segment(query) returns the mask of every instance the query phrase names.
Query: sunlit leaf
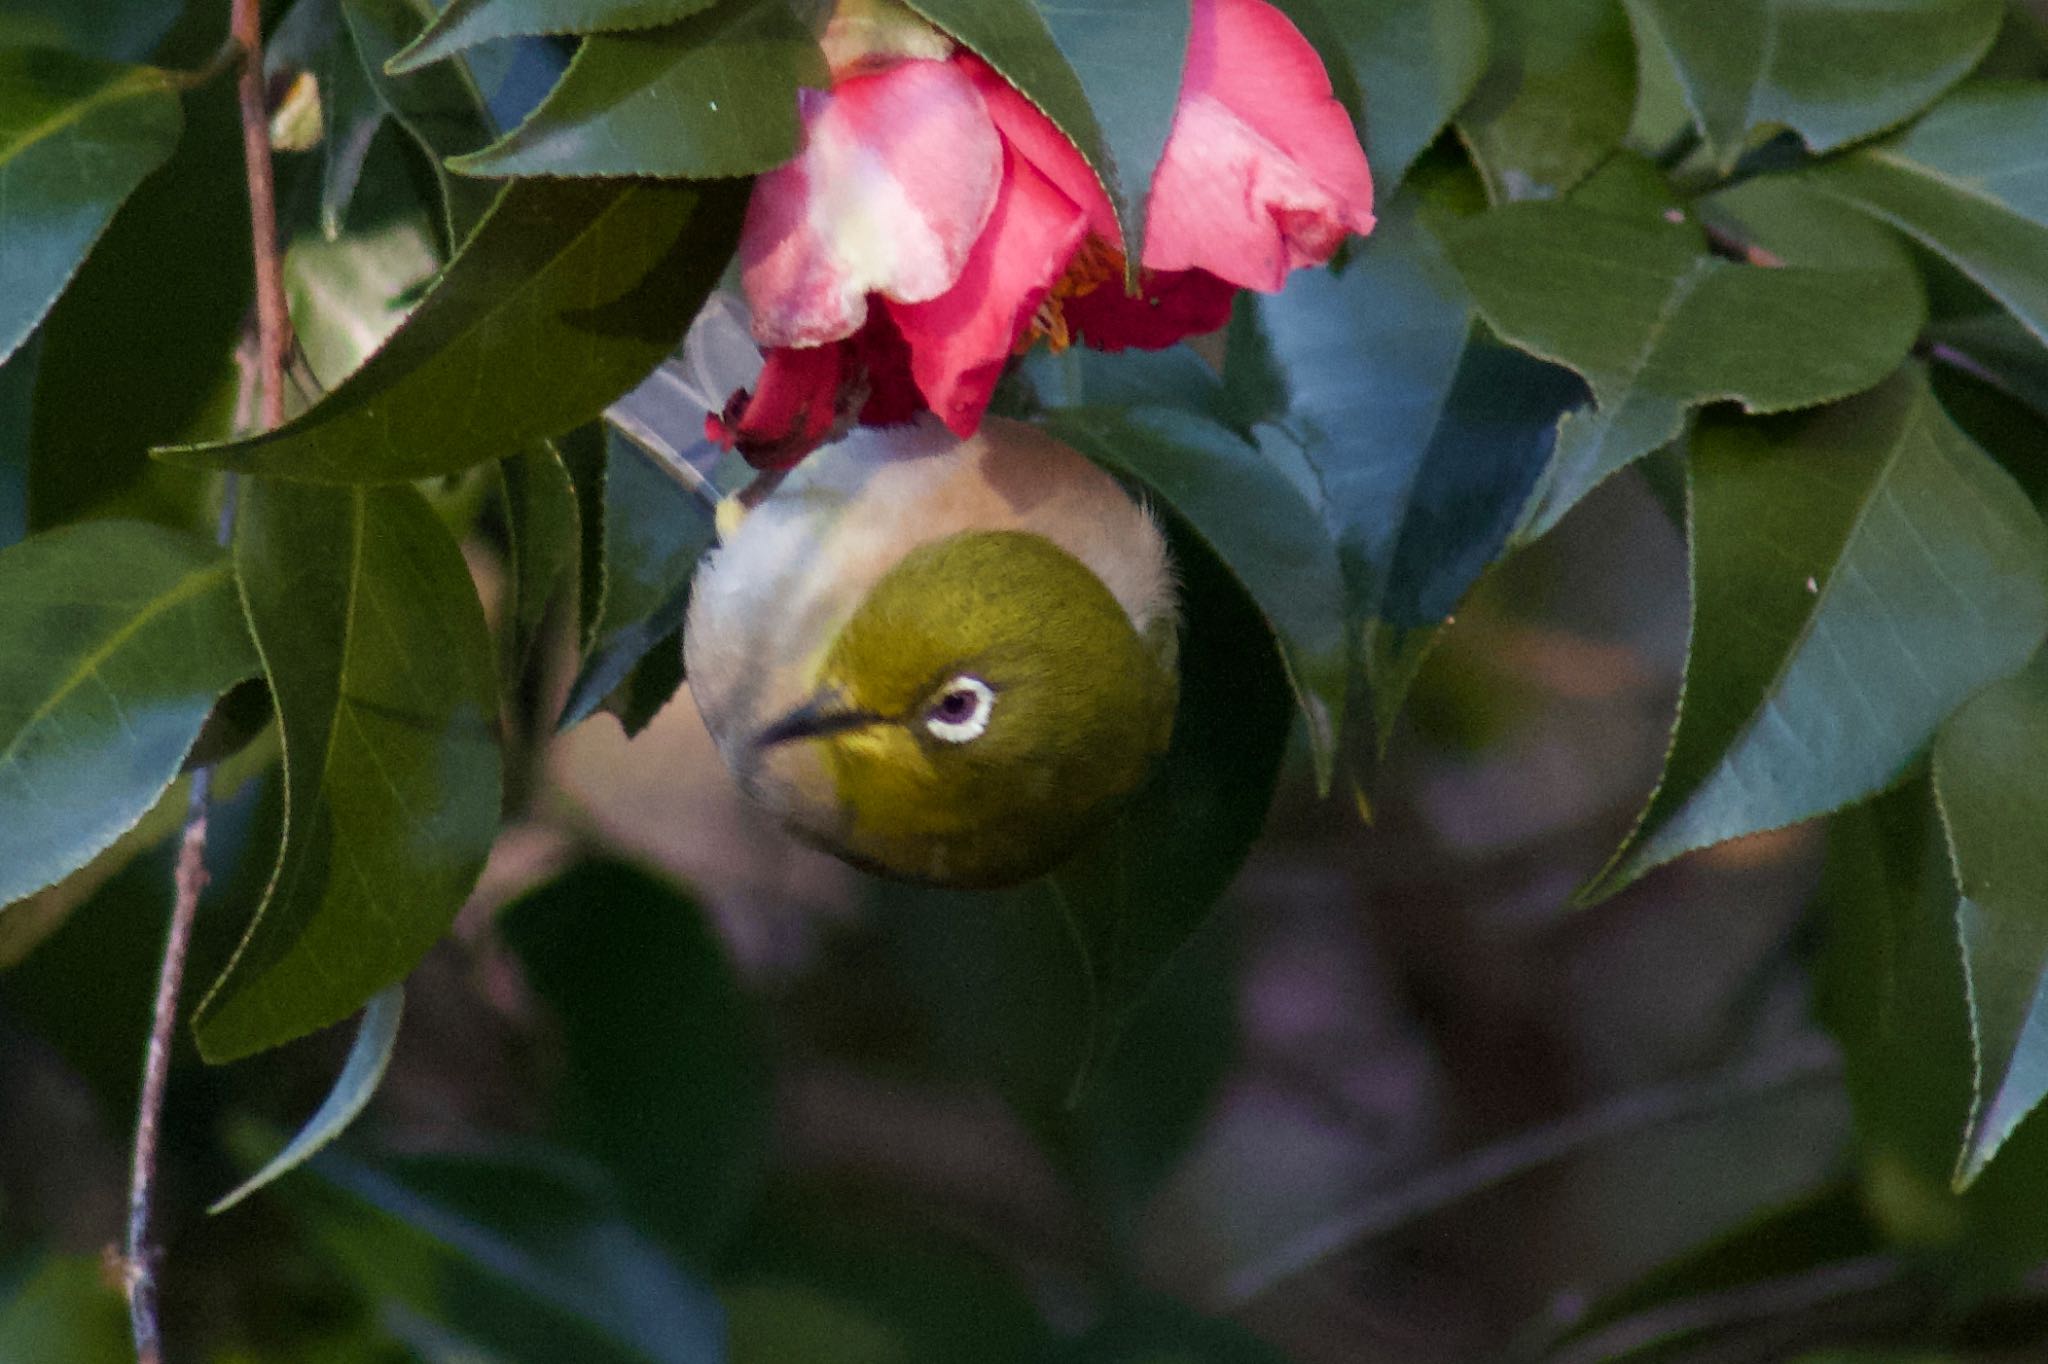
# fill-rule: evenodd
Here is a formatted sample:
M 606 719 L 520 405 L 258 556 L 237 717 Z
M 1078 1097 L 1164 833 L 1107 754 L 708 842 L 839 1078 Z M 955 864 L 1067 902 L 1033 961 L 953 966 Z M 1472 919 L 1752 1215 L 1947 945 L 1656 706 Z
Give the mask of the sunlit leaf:
M 183 128 L 179 101 L 163 72 L 101 63 L 62 50 L 0 47 L 0 240 L 8 244 L 0 253 L 0 362 L 14 351 L 42 318 L 130 192 L 169 157 Z
M 334 490 L 257 480 L 246 487 L 235 543 L 236 570 L 282 724 L 287 797 L 284 845 L 269 891 L 229 967 L 201 1004 L 194 1028 L 204 1056 L 232 1060 L 345 1018 L 407 973 L 446 930 L 479 872 L 498 825 L 500 784 L 495 667 L 480 605 L 457 546 L 421 496 L 410 488 Z
M 87 862 L 142 817 L 171 782 L 221 693 L 257 672 L 258 658 L 241 618 L 228 556 L 204 540 L 140 523 L 105 521 L 45 533 L 0 552 L 0 736 L 0 792 L 8 813 L 0 822 L 0 906 L 48 885 Z
M 383 349 L 306 414 L 271 432 L 238 441 L 160 451 L 161 458 L 192 467 L 214 467 L 328 484 L 388 484 L 453 471 L 504 457 L 531 440 L 553 437 L 591 417 L 646 373 L 679 339 L 735 244 L 744 184 L 693 185 L 643 181 L 530 180 L 512 183 L 430 293 Z
M 1924 0 L 1907 6 L 1885 0 L 1626 0 L 1642 41 L 1662 46 L 1677 70 L 1687 103 L 1717 165 L 1730 169 L 1757 131 L 1790 126 L 1814 152 L 1825 152 L 1903 122 L 1974 68 L 1992 42 L 2004 10 L 1997 0 Z
M 1662 781 L 1629 841 L 1594 885 L 1604 895 L 1684 852 L 1837 809 L 1890 785 L 1926 746 L 1937 726 L 1973 692 L 2019 669 L 2048 629 L 2048 530 L 2013 480 L 1948 420 L 1918 370 L 1908 370 L 1871 393 L 1806 417 L 1767 422 L 1705 421 L 1693 443 L 1689 482 L 1694 610 L 1684 693 Z
M 793 16 L 785 0 L 722 0 L 715 7 L 674 25 L 586 38 L 553 91 L 519 126 L 492 145 L 453 159 L 451 169 L 472 176 L 652 176 L 698 178 L 738 176 L 766 171 L 790 159 L 798 149 L 798 88 L 824 86 L 829 78 L 822 54 L 808 29 Z

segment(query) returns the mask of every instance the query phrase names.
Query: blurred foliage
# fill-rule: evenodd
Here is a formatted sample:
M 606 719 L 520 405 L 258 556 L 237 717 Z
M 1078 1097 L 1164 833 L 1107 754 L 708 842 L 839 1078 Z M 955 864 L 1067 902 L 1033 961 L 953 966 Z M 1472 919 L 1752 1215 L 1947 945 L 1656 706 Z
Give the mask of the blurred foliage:
M 800 91 L 827 81 L 810 0 L 303 0 L 266 6 L 274 95 L 308 74 L 323 116 L 311 147 L 278 153 L 279 216 L 299 354 L 289 422 L 252 435 L 239 363 L 252 293 L 232 82 L 204 68 L 226 21 L 221 0 L 0 0 L 0 1364 L 127 1358 L 120 1297 L 105 1267 L 189 769 L 216 763 L 210 875 L 165 1128 L 166 1314 L 177 1358 L 221 1364 L 422 1360 L 1122 1364 L 1306 1361 L 2001 1361 L 2047 1351 L 2048 982 L 2048 526 L 2048 7 L 2012 0 L 1281 0 L 1363 129 L 1380 226 L 1276 295 L 1240 298 L 1226 333 L 1163 353 L 1029 355 L 1000 397 L 1143 491 L 1168 527 L 1184 593 L 1176 742 L 1148 789 L 1068 868 L 1001 895 L 943 894 L 875 883 L 790 842 L 737 800 L 685 701 L 678 633 L 731 469 L 698 436 L 716 394 L 682 341 L 732 262 L 749 181 L 796 149 Z M 1041 107 L 1101 176 L 1132 245 L 1175 107 L 1189 11 L 1181 1 L 912 0 Z M 219 1217 L 204 1213 L 312 1115 L 286 1175 Z M 615 405 L 653 372 L 673 421 Z

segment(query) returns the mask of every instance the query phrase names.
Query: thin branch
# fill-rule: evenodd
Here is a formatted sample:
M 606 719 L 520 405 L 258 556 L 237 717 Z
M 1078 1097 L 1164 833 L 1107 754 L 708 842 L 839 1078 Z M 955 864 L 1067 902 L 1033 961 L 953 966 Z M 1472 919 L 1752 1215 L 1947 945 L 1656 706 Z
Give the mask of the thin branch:
M 1289 1278 L 1358 1243 L 1383 1234 L 1472 1195 L 1606 1141 L 1713 1112 L 1750 1099 L 1832 1077 L 1839 1073 L 1839 1053 L 1823 1039 L 1816 1039 L 1712 1073 L 1627 1092 L 1558 1121 L 1480 1149 L 1420 1176 L 1403 1180 L 1397 1192 L 1374 1196 L 1323 1221 L 1270 1255 L 1238 1270 L 1225 1284 L 1221 1306 L 1237 1308 Z
M 200 900 L 208 878 L 205 865 L 212 769 L 203 767 L 193 775 L 175 875 L 174 903 L 164 948 L 145 1059 L 132 1159 L 124 1271 L 137 1364 L 161 1364 L 163 1356 L 157 1276 L 161 1252 L 154 1239 L 154 1193 L 159 1160 L 160 1132 L 183 978 Z M 286 361 L 289 350 L 289 320 L 283 287 L 263 70 L 260 0 L 233 0 L 226 50 L 239 50 L 238 100 L 252 232 L 252 257 L 256 294 L 257 352 L 244 374 L 244 388 L 255 391 L 258 424 L 266 429 L 283 423 Z M 217 532 L 219 543 L 227 543 L 233 526 L 238 489 L 231 474 L 225 485 Z

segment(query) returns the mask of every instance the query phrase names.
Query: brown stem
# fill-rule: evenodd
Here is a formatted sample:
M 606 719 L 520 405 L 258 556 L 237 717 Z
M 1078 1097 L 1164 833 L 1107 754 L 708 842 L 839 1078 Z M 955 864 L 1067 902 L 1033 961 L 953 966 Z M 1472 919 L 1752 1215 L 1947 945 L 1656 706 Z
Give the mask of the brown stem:
M 124 1276 L 138 1364 L 161 1364 L 163 1353 L 158 1308 L 157 1268 L 162 1253 L 153 1238 L 154 1198 L 162 1118 L 182 982 L 201 896 L 207 881 L 205 862 L 212 771 L 204 767 L 194 773 L 176 869 L 174 902 L 163 954 L 146 1053 L 132 1159 Z M 232 0 L 229 40 L 242 54 L 237 88 L 251 224 L 257 331 L 256 362 L 245 370 L 244 385 L 255 390 L 257 425 L 265 430 L 283 423 L 290 322 L 283 288 L 262 54 L 261 0 Z M 236 499 L 231 474 L 218 525 L 218 539 L 225 545 L 232 529 Z

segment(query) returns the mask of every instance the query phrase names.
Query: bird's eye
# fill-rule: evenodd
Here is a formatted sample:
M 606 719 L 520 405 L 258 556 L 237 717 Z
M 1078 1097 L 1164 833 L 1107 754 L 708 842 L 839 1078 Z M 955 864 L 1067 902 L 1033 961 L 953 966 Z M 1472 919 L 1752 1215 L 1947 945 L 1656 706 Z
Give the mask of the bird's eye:
M 926 713 L 925 726 L 935 737 L 951 743 L 964 743 L 980 736 L 987 728 L 995 697 L 992 689 L 978 678 L 964 675 L 950 680 Z

